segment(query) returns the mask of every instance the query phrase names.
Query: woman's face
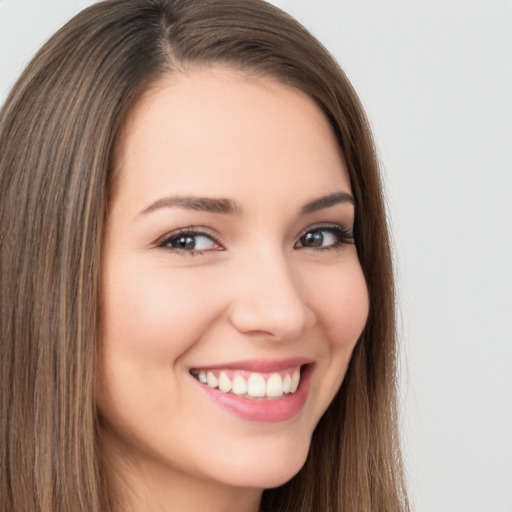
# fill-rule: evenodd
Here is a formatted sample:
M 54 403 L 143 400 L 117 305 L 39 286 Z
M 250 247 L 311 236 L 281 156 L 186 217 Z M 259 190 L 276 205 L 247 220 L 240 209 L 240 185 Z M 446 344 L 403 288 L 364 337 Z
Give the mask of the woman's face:
M 103 328 L 97 396 L 105 448 L 129 461 L 132 471 L 175 479 L 167 482 L 206 482 L 218 485 L 260 489 L 280 485 L 292 477 L 304 463 L 315 426 L 340 387 L 354 346 L 364 327 L 368 311 L 367 290 L 352 237 L 354 211 L 348 174 L 331 128 L 319 108 L 306 95 L 268 78 L 251 78 L 227 69 L 197 70 L 167 78 L 146 93 L 129 116 L 121 141 L 104 248 L 102 320 Z

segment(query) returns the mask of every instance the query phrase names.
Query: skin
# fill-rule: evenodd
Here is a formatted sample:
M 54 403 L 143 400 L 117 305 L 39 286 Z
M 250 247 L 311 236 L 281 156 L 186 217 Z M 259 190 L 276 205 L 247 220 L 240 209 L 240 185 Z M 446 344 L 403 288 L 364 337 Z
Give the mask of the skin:
M 146 92 L 130 114 L 121 138 L 104 248 L 102 321 L 103 327 L 97 395 L 103 450 L 124 500 L 121 510 L 148 511 L 258 511 L 262 489 L 284 484 L 303 466 L 313 430 L 341 385 L 353 349 L 367 319 L 368 295 L 355 246 L 331 231 L 331 224 L 351 231 L 355 206 L 345 201 L 305 214 L 301 208 L 316 198 L 340 192 L 351 193 L 347 170 L 333 133 L 323 113 L 308 96 L 270 78 L 254 78 L 219 66 L 168 76 Z M 279 359 L 300 356 L 312 358 L 314 365 L 310 391 L 303 409 L 290 420 L 268 423 L 248 421 L 221 408 L 205 394 L 189 369 L 248 359 Z M 236 213 L 214 213 L 158 203 L 162 198 L 178 195 L 228 199 L 236 204 Z M 161 244 L 177 229 L 192 227 L 204 234 L 194 240 L 200 250 L 193 252 Z M 324 237 L 320 248 L 302 245 L 304 232 L 314 232 Z

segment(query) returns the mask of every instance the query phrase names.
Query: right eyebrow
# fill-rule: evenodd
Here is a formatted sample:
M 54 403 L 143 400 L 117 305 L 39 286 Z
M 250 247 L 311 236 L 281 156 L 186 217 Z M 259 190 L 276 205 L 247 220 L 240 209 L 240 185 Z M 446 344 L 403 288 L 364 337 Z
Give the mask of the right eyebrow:
M 161 208 L 178 207 L 198 211 L 202 211 L 211 213 L 234 214 L 239 212 L 239 208 L 234 201 L 224 198 L 198 197 L 196 196 L 169 196 L 157 200 L 139 213 L 138 216 L 147 214 Z

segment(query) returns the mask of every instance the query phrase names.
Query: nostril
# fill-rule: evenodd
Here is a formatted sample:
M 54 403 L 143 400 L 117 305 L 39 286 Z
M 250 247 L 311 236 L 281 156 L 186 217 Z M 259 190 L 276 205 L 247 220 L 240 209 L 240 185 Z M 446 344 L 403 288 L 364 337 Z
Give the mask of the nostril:
M 292 310 L 288 310 L 282 307 L 272 306 L 268 303 L 265 307 L 261 307 L 255 304 L 242 304 L 238 303 L 231 309 L 230 316 L 230 320 L 232 324 L 239 332 L 256 336 L 262 336 L 275 338 L 284 340 L 297 337 L 314 325 L 316 318 L 312 310 L 301 304 L 300 309 Z

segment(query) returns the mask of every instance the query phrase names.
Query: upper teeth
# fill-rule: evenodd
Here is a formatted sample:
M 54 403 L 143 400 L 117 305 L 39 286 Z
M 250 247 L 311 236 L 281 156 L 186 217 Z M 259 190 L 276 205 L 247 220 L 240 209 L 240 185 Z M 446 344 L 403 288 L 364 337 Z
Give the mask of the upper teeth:
M 277 372 L 268 374 L 253 372 L 226 370 L 201 370 L 197 372 L 193 372 L 194 376 L 201 382 L 212 388 L 216 388 L 223 393 L 232 393 L 238 395 L 245 395 L 248 397 L 280 397 L 284 394 L 293 393 L 297 390 L 300 380 L 300 369 L 296 368 L 281 372 Z

